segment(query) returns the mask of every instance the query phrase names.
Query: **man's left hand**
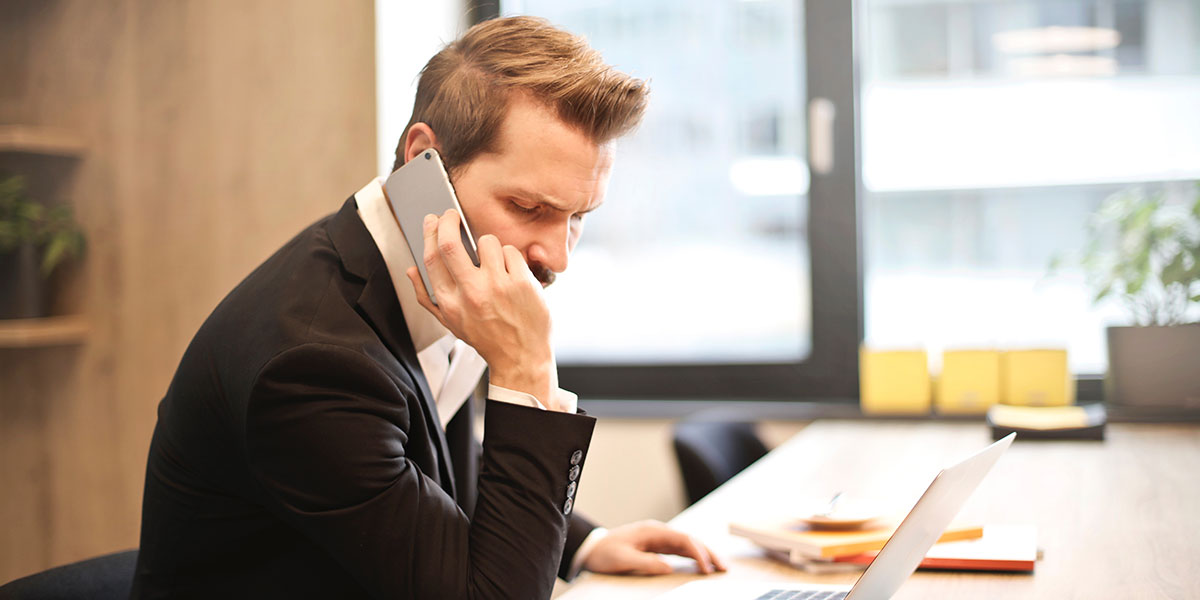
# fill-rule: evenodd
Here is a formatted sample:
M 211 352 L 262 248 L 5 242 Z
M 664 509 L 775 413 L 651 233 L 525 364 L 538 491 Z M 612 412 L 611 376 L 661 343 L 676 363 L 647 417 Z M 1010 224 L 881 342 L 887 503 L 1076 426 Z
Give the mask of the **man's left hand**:
M 583 565 L 588 571 L 610 574 L 657 575 L 673 573 L 673 569 L 659 554 L 671 554 L 690 558 L 696 561 L 698 572 L 706 574 L 726 570 L 724 563 L 704 545 L 690 536 L 672 529 L 657 521 L 642 521 L 614 528 L 592 548 Z

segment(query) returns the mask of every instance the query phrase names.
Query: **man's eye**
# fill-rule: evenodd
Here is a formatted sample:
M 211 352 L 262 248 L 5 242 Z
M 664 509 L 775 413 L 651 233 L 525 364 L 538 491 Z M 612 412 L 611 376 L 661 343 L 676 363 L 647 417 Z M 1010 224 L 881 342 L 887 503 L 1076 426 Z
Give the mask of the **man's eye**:
M 516 211 L 520 213 L 527 214 L 532 214 L 537 212 L 539 207 L 535 205 L 536 206 L 525 206 L 515 202 L 510 202 L 510 206 Z

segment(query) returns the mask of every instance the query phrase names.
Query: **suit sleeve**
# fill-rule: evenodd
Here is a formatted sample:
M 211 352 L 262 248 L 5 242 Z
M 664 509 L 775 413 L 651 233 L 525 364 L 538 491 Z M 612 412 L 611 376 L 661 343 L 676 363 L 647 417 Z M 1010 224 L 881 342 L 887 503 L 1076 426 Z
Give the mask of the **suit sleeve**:
M 577 551 L 590 533 L 599 526 L 578 511 L 573 510 L 568 521 L 566 538 L 557 576 L 569 582 L 572 578 L 572 567 Z M 472 439 L 471 448 L 477 464 L 482 461 L 482 445 Z M 469 411 L 469 401 L 455 418 L 457 420 L 465 414 L 470 418 L 473 411 Z M 577 414 L 586 415 L 585 411 L 577 410 Z M 451 421 L 450 427 L 454 427 L 456 421 Z M 586 457 L 586 448 L 584 452 Z
M 572 579 L 571 568 L 576 552 L 590 533 L 598 526 L 579 513 L 572 513 L 569 523 L 563 555 L 559 567 L 558 576 L 568 582 Z
M 569 482 L 581 472 L 570 463 L 575 451 L 587 449 L 594 425 L 593 418 L 490 402 L 485 415 L 485 435 L 474 519 L 468 519 L 455 502 L 408 457 L 409 436 L 421 414 L 409 414 L 416 401 L 414 392 L 386 373 L 376 362 L 355 351 L 337 346 L 310 344 L 283 352 L 260 371 L 247 411 L 245 437 L 247 460 L 269 508 L 323 549 L 377 598 L 549 598 L 569 527 L 564 504 Z

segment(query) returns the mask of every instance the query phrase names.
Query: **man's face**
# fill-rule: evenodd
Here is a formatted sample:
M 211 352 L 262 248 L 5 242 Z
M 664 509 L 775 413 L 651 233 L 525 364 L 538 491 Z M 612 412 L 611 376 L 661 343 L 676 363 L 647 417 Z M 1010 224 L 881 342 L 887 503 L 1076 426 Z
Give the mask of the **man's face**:
M 614 157 L 614 144 L 595 144 L 582 133 L 563 123 L 551 109 L 519 95 L 514 95 L 497 139 L 495 152 L 481 154 L 456 170 L 453 185 L 475 238 L 488 234 L 495 235 L 503 245 L 511 245 L 520 250 L 534 275 L 546 286 L 567 268 L 569 256 L 582 233 L 584 216 L 602 203 Z

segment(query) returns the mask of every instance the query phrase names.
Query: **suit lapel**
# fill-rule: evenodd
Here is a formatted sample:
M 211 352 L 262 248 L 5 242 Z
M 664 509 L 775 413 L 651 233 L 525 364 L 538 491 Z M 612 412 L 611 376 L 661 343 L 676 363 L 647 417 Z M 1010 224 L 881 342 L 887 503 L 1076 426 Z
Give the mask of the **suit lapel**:
M 438 453 L 439 483 L 453 498 L 457 498 L 455 480 L 447 441 L 439 419 L 436 404 L 420 365 L 392 281 L 382 257 L 358 215 L 355 199 L 351 196 L 331 221 L 328 228 L 331 240 L 348 272 L 366 281 L 357 303 L 380 338 L 417 385 L 426 426 L 435 440 Z

